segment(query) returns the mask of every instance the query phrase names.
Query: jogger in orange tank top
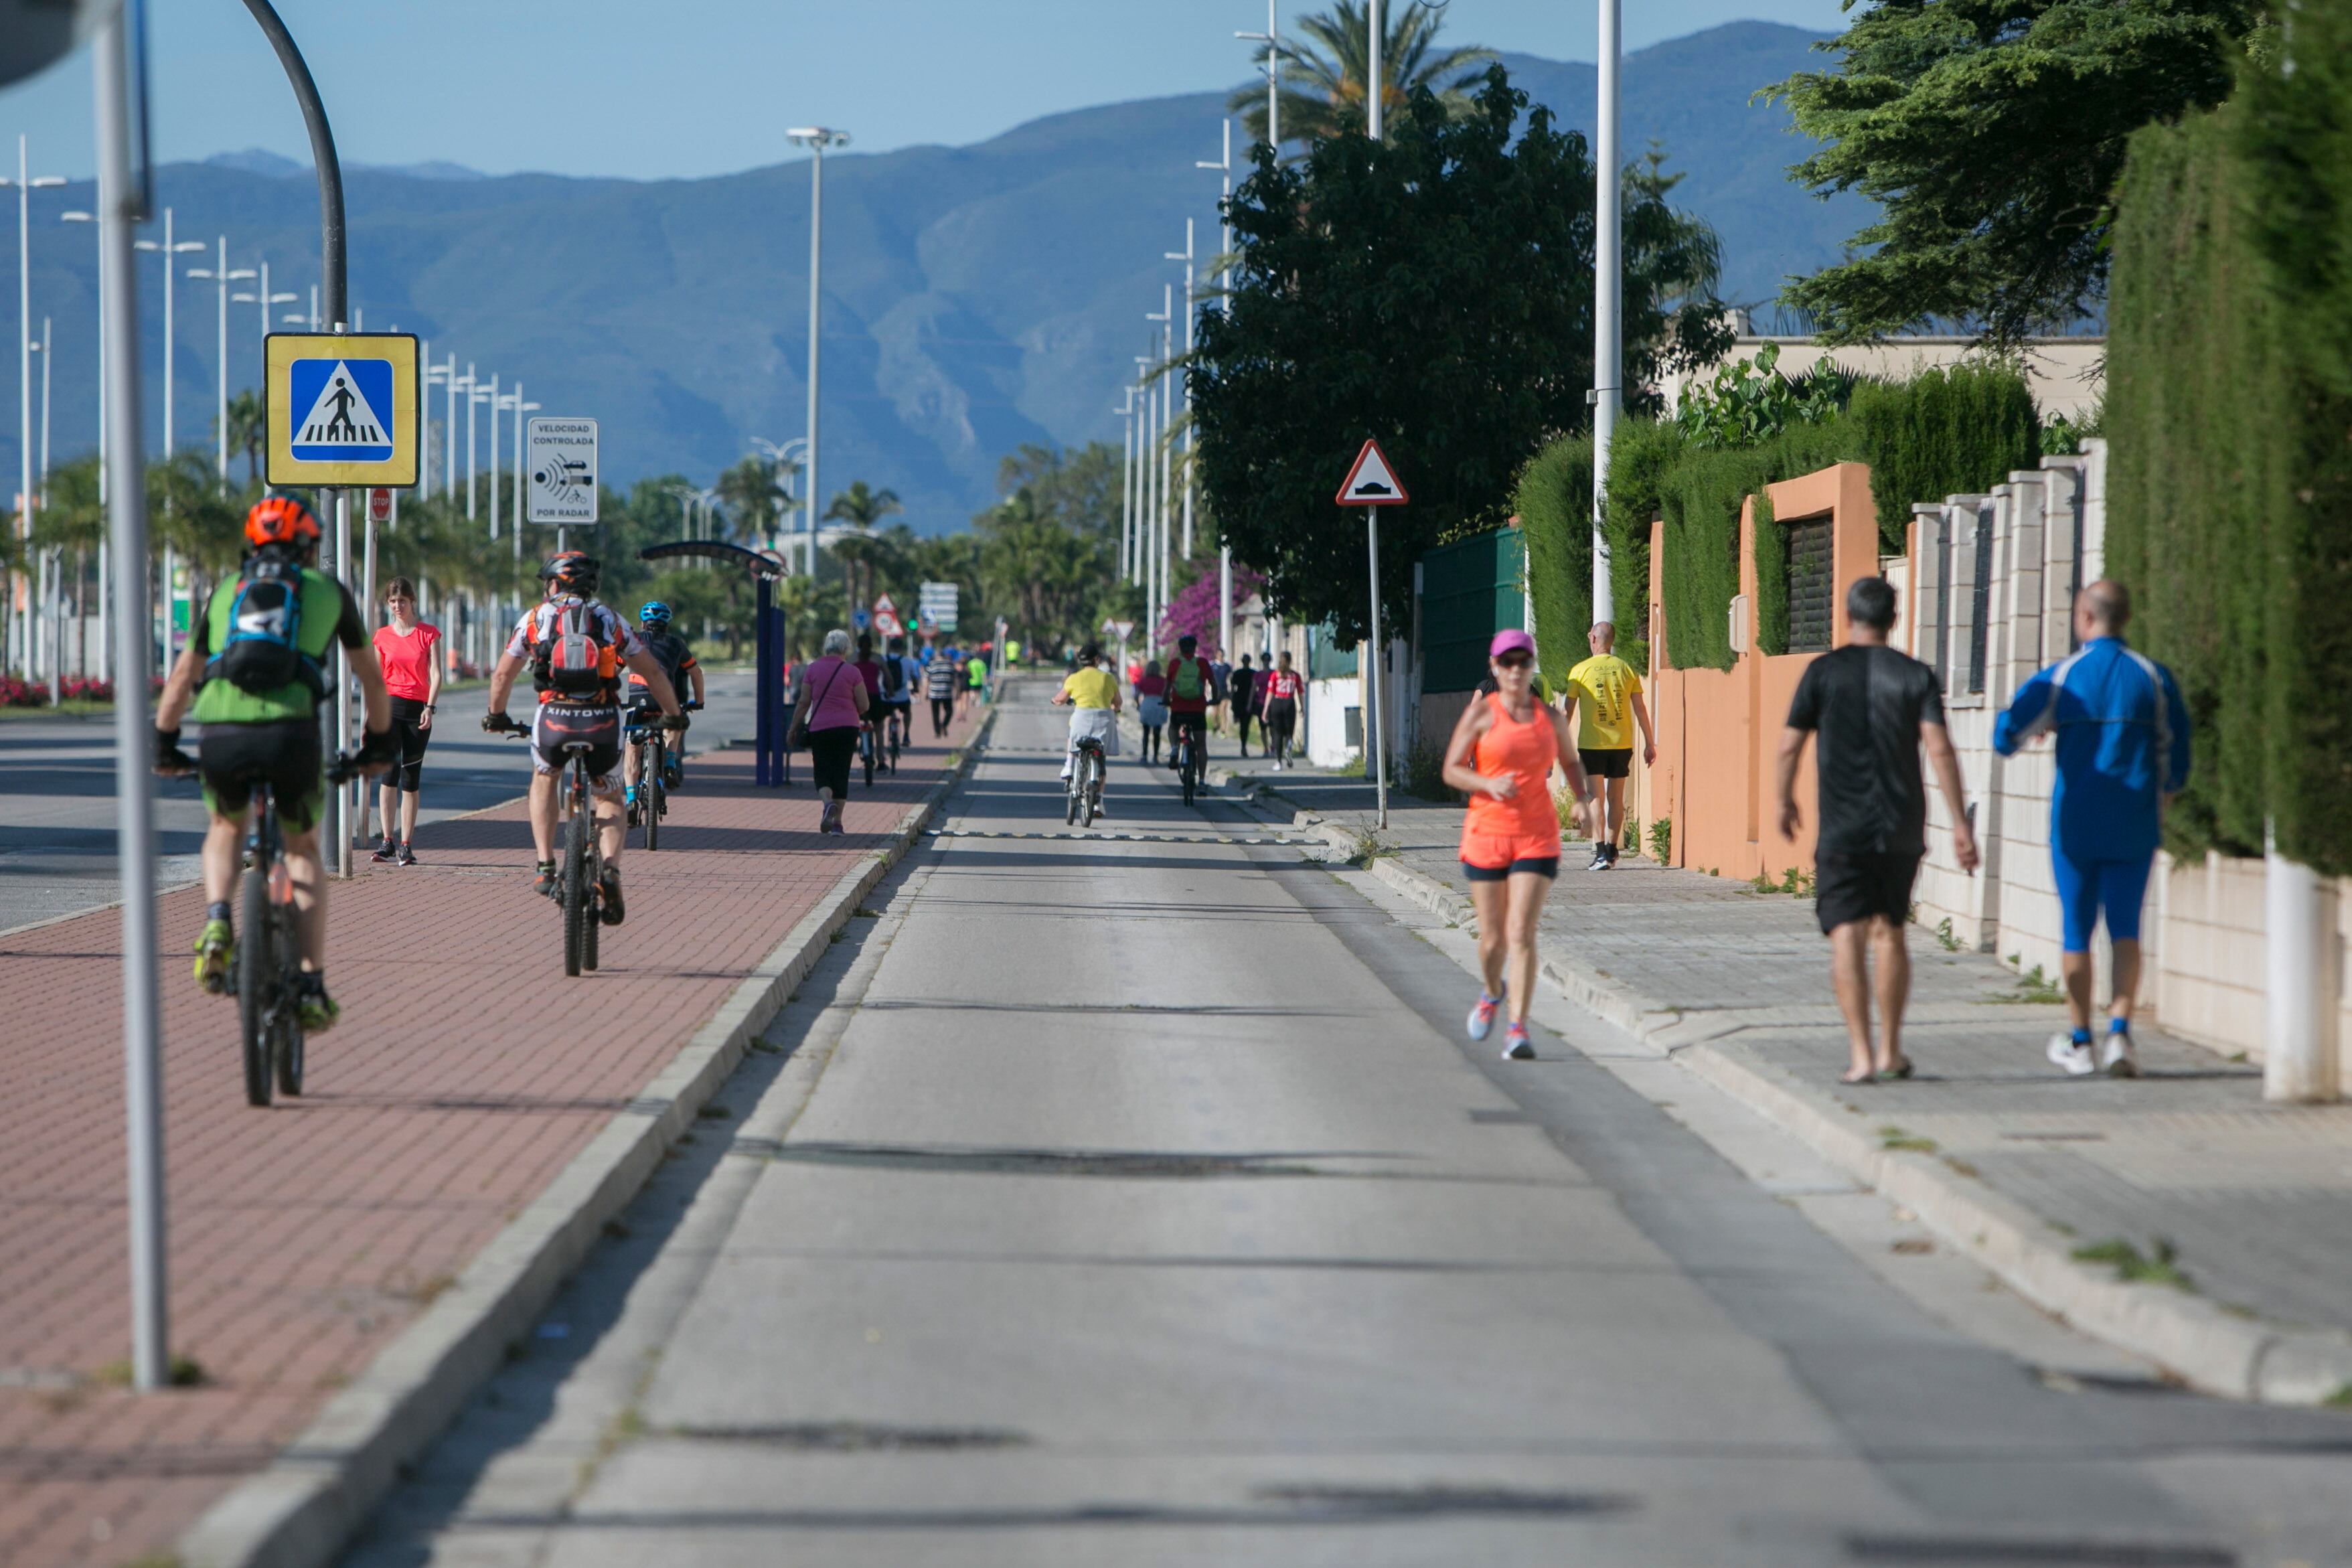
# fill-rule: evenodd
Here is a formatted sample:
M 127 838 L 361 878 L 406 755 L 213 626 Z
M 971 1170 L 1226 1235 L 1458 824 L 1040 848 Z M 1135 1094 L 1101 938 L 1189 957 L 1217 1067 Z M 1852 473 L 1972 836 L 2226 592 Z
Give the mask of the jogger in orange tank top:
M 1577 800 L 1580 825 L 1591 805 L 1589 786 L 1562 717 L 1534 698 L 1534 642 L 1524 630 L 1497 632 L 1490 646 L 1490 665 L 1498 691 L 1472 702 L 1455 726 L 1445 754 L 1442 777 L 1468 796 L 1460 850 L 1478 921 L 1478 948 L 1484 987 L 1466 1025 L 1472 1040 L 1485 1040 L 1496 1011 L 1507 1001 L 1510 1016 L 1505 1056 L 1518 1060 L 1535 1056 L 1524 1024 L 1536 971 L 1536 926 L 1543 902 L 1558 872 L 1561 830 L 1548 783 L 1552 765 L 1560 766 Z

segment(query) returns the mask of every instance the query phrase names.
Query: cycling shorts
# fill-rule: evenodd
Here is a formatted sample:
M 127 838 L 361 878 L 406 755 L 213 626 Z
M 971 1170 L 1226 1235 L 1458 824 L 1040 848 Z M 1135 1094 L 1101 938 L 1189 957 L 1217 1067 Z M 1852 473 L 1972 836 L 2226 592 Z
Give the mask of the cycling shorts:
M 323 797 L 323 749 L 319 725 L 315 718 L 257 723 L 215 723 L 205 726 L 198 746 L 198 770 L 203 796 L 209 810 L 223 817 L 240 817 L 249 808 L 254 785 L 264 783 L 271 789 L 281 825 L 288 832 L 307 833 L 317 824 Z
M 2079 860 L 2066 854 L 2063 847 L 2053 846 L 2052 858 L 2056 891 L 2062 907 L 2063 951 L 2073 954 L 2089 952 L 2091 935 L 2103 912 L 2110 942 L 2138 941 L 2142 904 L 2152 865 L 2152 853 L 2127 859 Z
M 622 717 L 618 707 L 541 702 L 533 720 L 530 743 L 535 771 L 541 774 L 558 774 L 571 761 L 566 747 L 584 743 L 586 767 L 592 789 L 606 794 L 619 787 L 618 771 L 622 755 Z

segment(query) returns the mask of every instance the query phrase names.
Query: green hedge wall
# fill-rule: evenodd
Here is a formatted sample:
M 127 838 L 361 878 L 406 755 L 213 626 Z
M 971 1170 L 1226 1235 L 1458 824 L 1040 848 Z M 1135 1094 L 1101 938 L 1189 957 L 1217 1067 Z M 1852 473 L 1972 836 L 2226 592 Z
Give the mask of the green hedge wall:
M 1525 540 L 1528 584 L 1535 617 L 1534 632 L 1541 671 L 1556 689 L 1565 685 L 1567 673 L 1586 652 L 1585 634 L 1591 624 L 1591 527 L 1592 440 L 1589 434 L 1567 437 L 1546 446 L 1521 468 L 1512 502 Z M 1633 651 L 1623 656 L 1639 663 Z
M 2134 592 L 2133 641 L 2174 669 L 2195 725 L 2195 773 L 2166 822 L 2175 854 L 2259 854 L 2270 823 L 2284 853 L 2333 874 L 2352 874 L 2352 706 L 2343 690 L 2352 655 L 2352 20 L 2340 6 L 2297 11 L 2290 71 L 2277 59 L 2249 67 L 2239 94 L 2220 110 L 2137 135 L 2120 189 L 2110 310 L 2108 573 Z
M 1872 488 L 1884 552 L 1902 552 L 1912 503 L 1937 501 L 1950 494 L 1984 493 L 2006 480 L 2011 470 L 2035 468 L 2042 457 L 2040 419 L 2025 379 L 2016 367 L 1998 361 L 1970 360 L 1948 368 L 1928 368 L 1900 383 L 1858 381 L 1848 411 L 1859 456 L 1872 467 Z

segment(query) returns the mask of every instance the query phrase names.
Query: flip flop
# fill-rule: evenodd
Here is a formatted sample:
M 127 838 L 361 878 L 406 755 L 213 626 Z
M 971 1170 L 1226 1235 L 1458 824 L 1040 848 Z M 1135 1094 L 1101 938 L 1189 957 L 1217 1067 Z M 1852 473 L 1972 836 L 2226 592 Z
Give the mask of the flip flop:
M 1887 1082 L 1910 1079 L 1914 1075 L 1914 1064 L 1906 1058 L 1896 1067 L 1877 1071 L 1873 1076 L 1877 1081 Z

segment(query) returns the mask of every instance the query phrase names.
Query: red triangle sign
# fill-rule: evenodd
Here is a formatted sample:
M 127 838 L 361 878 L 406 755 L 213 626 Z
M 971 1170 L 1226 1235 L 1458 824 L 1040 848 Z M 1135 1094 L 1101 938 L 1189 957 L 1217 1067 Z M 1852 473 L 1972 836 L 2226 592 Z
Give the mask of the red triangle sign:
M 1403 505 L 1410 500 L 1374 439 L 1367 439 L 1336 497 L 1337 503 L 1345 506 Z

